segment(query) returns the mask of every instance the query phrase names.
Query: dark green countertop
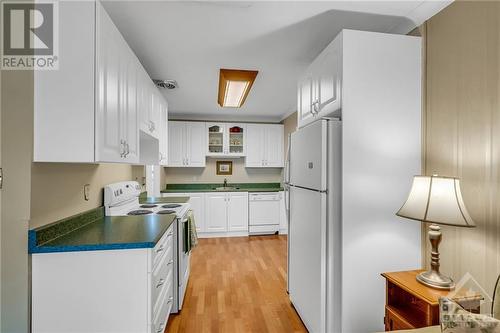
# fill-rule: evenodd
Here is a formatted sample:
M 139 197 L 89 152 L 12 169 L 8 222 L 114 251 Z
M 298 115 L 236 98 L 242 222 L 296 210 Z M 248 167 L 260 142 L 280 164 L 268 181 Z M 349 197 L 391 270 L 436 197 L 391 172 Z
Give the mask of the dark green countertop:
M 66 252 L 77 251 L 87 251 L 121 249 L 150 248 L 154 246 L 175 220 L 175 214 L 134 216 L 104 216 L 100 212 L 96 215 L 93 210 L 57 222 L 50 225 L 28 231 L 30 253 Z M 93 220 L 85 220 L 85 214 L 93 214 Z
M 276 192 L 283 191 L 283 188 L 280 183 L 244 183 L 236 184 L 228 183 L 227 186 L 232 188 L 225 190 L 217 190 L 214 188 L 223 187 L 223 184 L 205 183 L 200 183 L 196 184 L 167 184 L 166 188 L 160 192 L 165 193 L 179 193 L 202 192 Z

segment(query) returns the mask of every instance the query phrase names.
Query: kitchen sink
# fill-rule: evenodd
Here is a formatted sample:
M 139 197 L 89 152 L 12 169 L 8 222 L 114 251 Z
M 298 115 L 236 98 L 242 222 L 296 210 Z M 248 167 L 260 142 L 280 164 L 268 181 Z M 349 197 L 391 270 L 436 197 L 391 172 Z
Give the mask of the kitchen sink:
M 213 190 L 222 191 L 228 191 L 241 189 L 238 187 L 234 187 L 228 186 L 226 187 L 220 187 L 212 188 Z

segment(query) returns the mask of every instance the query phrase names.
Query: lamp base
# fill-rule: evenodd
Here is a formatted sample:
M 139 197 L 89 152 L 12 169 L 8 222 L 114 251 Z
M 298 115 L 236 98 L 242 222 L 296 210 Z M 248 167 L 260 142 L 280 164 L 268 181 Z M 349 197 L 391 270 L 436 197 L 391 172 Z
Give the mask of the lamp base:
M 452 279 L 437 272 L 432 270 L 428 270 L 430 271 L 423 272 L 417 275 L 416 279 L 421 283 L 432 288 L 440 289 L 445 290 L 450 290 L 455 288 L 455 284 Z

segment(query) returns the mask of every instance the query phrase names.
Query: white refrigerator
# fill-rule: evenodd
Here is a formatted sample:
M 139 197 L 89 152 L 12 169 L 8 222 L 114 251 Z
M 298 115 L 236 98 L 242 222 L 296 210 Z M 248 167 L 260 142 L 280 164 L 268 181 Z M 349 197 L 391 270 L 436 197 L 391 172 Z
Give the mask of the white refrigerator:
M 285 193 L 288 204 L 289 230 L 288 247 L 288 289 L 290 300 L 310 333 L 353 333 L 382 331 L 384 323 L 385 283 L 380 274 L 386 272 L 420 268 L 420 227 L 418 223 L 407 222 L 395 216 L 395 212 L 403 201 L 411 179 L 412 169 L 418 160 L 412 158 L 393 169 L 394 161 L 386 156 L 381 158 L 378 149 L 365 149 L 363 153 L 353 153 L 352 142 L 360 142 L 359 136 L 347 131 L 348 124 L 343 120 L 328 119 L 316 121 L 291 134 L 285 173 Z M 392 135 L 387 135 L 387 129 L 367 126 L 367 131 L 371 131 L 375 139 L 380 132 L 389 142 Z M 395 152 L 395 158 L 405 162 L 404 153 Z M 379 147 L 372 141 L 368 140 L 368 147 Z
M 340 217 L 341 167 L 341 120 L 322 120 L 311 124 L 293 133 L 289 140 L 289 149 L 285 171 L 285 194 L 289 222 L 288 245 L 288 290 L 291 301 L 309 332 L 340 332 L 340 261 Z

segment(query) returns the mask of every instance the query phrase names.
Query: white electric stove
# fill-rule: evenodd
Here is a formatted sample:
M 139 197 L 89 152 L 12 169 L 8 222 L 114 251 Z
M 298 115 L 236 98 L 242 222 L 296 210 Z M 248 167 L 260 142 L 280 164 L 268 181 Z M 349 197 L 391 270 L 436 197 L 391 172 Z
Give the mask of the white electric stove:
M 186 290 L 190 272 L 190 252 L 184 252 L 184 236 L 187 229 L 188 220 L 187 215 L 191 207 L 189 203 L 170 203 L 166 202 L 160 203 L 140 203 L 139 198 L 141 191 L 141 187 L 137 181 L 125 181 L 106 185 L 104 189 L 104 198 L 105 214 L 108 216 L 127 216 L 147 215 L 176 214 L 176 222 L 174 225 L 174 232 L 177 237 L 174 237 L 174 247 L 175 251 L 174 256 L 175 269 L 174 276 L 174 286 L 178 286 L 178 292 L 174 292 L 174 302 L 171 313 L 176 313 L 181 310 Z M 162 201 L 167 200 L 169 198 L 162 198 Z

